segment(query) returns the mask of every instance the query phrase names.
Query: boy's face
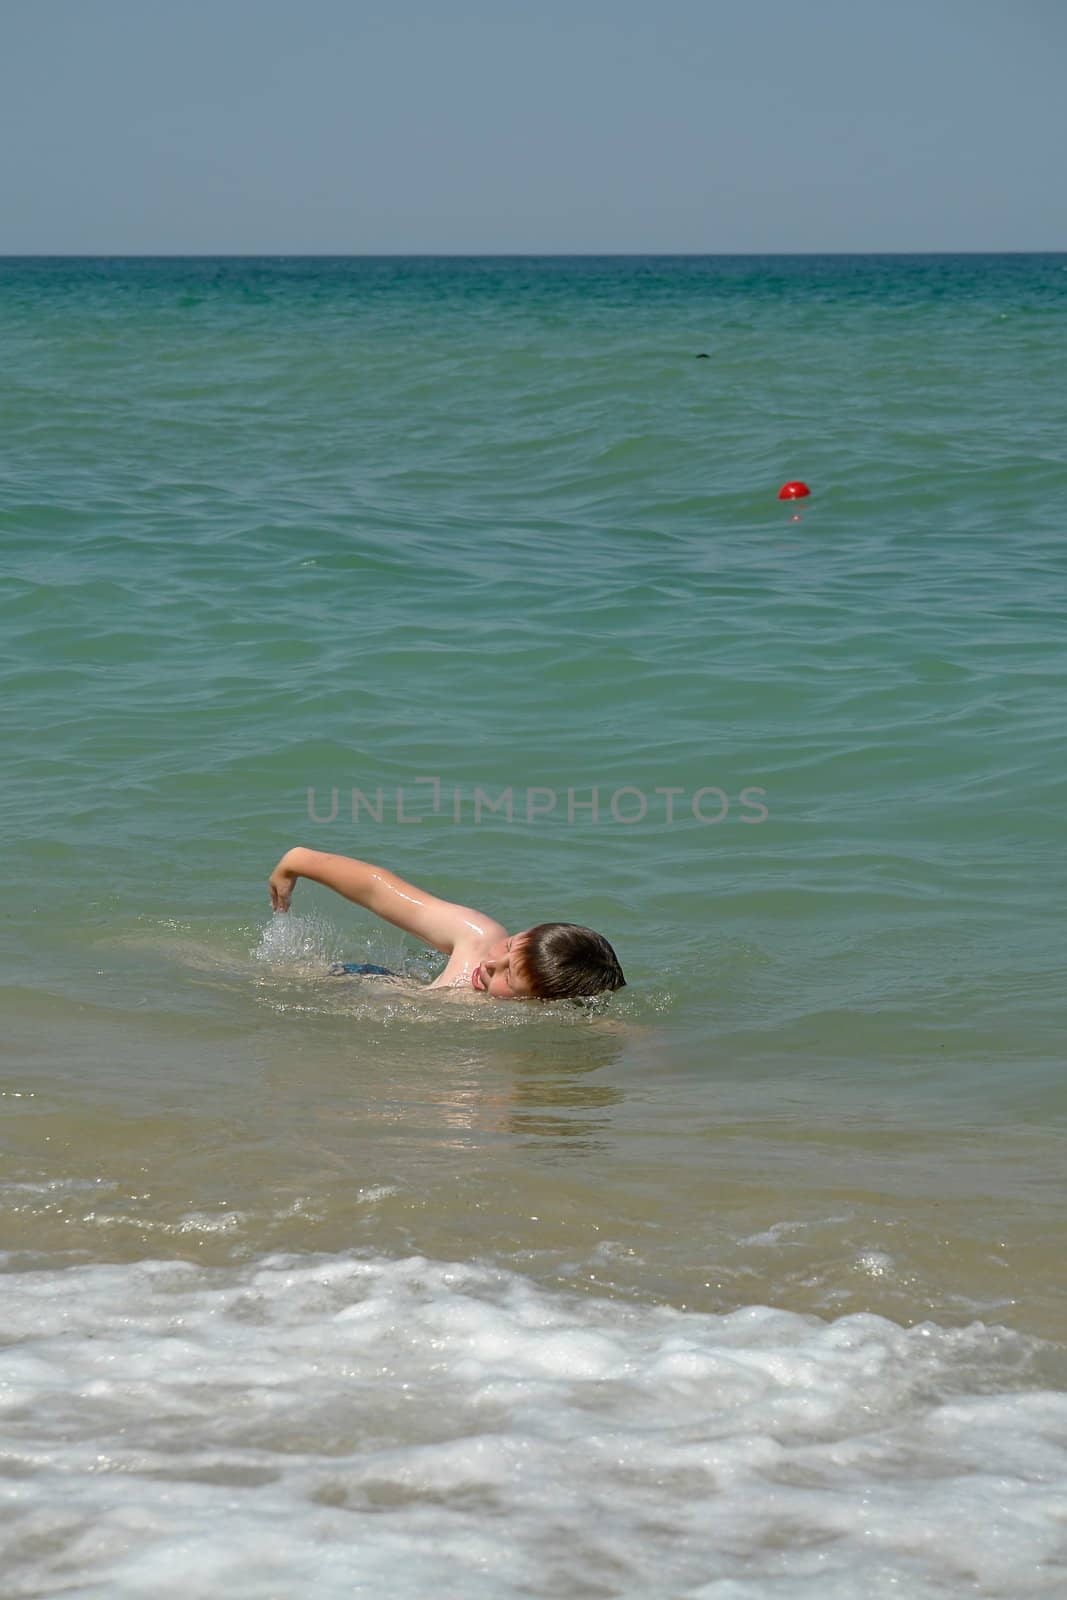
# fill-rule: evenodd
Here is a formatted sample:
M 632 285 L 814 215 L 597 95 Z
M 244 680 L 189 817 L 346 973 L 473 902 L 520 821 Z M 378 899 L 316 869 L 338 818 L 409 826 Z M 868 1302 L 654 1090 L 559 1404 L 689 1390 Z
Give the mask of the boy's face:
M 525 939 L 525 931 L 501 938 L 471 974 L 471 984 L 474 989 L 495 999 L 516 1000 L 531 998 L 532 992 L 522 964 L 522 951 Z

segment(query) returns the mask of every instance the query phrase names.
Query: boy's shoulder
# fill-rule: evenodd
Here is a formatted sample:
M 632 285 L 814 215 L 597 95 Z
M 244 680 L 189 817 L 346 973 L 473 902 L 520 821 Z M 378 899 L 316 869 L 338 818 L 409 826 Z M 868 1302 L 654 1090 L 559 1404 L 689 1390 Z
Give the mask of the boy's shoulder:
M 507 930 L 503 925 L 481 913 L 471 911 L 463 929 L 457 938 L 450 953 L 444 970 L 429 987 L 436 988 L 453 987 L 470 984 L 473 971 L 499 941 L 507 936 Z

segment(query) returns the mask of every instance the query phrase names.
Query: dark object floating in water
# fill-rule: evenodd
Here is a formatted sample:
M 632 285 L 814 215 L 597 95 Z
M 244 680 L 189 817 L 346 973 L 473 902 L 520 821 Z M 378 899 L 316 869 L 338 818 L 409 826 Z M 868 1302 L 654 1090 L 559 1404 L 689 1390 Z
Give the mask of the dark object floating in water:
M 329 975 L 334 976 L 354 975 L 375 976 L 397 976 L 391 970 L 379 965 L 368 963 L 348 963 L 336 962 L 328 969 Z
M 711 359 L 707 352 L 699 352 L 695 357 L 695 359 Z

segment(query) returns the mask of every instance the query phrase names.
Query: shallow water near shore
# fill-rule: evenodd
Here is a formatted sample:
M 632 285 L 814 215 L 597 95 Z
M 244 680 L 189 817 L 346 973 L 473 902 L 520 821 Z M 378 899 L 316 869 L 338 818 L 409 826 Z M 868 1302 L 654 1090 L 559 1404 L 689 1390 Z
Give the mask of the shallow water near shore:
M 0 1555 L 10 1595 L 316 1594 L 787 1597 L 1058 1595 L 1067 1583 L 1067 1330 L 1062 1282 L 1064 1083 L 1064 359 L 1067 257 L 686 260 L 0 262 L 6 382 L 0 530 L 8 594 L 1 661 L 9 884 L 0 937 L 0 1282 Z M 264 879 L 294 842 L 370 857 L 518 927 L 559 915 L 604 929 L 618 949 L 630 986 L 592 1010 L 464 1003 L 419 989 L 434 959 L 326 892 L 302 883 L 289 918 L 271 918 Z M 328 977 L 333 960 L 373 961 L 403 973 L 399 981 Z M 779 482 L 809 481 L 810 500 L 778 503 Z

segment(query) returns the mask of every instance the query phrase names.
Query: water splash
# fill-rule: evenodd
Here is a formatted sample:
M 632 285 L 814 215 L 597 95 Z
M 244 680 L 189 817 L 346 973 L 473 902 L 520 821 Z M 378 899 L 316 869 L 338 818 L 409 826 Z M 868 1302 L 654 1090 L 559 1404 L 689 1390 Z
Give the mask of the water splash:
M 254 961 L 276 968 L 312 968 L 323 971 L 335 960 L 341 959 L 342 947 L 340 935 L 328 921 L 314 914 L 297 915 L 291 913 L 276 913 L 260 932 L 259 943 L 251 949 L 250 956 Z

